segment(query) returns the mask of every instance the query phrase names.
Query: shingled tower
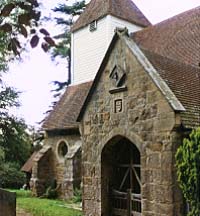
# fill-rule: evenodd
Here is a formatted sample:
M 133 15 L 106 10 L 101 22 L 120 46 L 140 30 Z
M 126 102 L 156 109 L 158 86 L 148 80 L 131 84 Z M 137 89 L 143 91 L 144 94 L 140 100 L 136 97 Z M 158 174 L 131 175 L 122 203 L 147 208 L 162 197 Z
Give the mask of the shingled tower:
M 131 0 L 91 0 L 83 13 L 75 23 L 71 29 L 72 33 L 72 69 L 72 75 L 74 84 L 92 80 L 96 74 L 97 71 L 108 47 L 114 34 L 115 27 L 122 28 L 126 27 L 130 32 L 135 32 L 141 29 L 150 25 L 150 23 L 147 19 L 143 14 Z

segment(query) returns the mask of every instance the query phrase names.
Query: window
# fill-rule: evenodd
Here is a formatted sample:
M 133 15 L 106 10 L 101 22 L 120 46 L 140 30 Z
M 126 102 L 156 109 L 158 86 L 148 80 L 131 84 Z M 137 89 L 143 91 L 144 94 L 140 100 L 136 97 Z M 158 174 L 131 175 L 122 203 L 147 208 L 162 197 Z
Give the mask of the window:
M 62 158 L 63 158 L 67 155 L 68 151 L 68 147 L 65 141 L 61 141 L 58 145 L 57 152 L 58 152 L 58 156 Z
M 97 21 L 96 20 L 92 22 L 89 24 L 89 29 L 91 32 L 96 30 L 97 28 Z

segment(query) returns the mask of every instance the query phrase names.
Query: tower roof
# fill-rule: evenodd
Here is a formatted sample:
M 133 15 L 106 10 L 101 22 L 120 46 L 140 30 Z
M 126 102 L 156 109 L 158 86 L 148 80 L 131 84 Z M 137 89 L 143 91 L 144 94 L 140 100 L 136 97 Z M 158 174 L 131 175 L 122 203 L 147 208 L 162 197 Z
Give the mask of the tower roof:
M 151 25 L 151 24 L 144 15 L 132 1 L 133 0 L 91 0 L 89 4 L 87 6 L 85 10 L 74 24 L 72 27 L 71 31 L 73 32 L 87 25 L 92 22 L 92 21 L 97 20 L 107 15 L 112 15 L 119 18 L 127 21 L 140 26 L 145 27 Z

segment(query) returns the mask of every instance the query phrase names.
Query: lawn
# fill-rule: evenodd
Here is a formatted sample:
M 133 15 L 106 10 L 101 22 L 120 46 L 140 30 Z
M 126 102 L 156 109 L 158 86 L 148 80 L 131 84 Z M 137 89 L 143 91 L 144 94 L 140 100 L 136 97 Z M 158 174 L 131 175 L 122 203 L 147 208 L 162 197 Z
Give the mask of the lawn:
M 81 211 L 73 209 L 72 208 L 73 203 L 71 202 L 66 202 L 58 200 L 44 199 L 32 197 L 30 191 L 18 190 L 11 191 L 16 192 L 17 196 L 17 206 L 33 214 L 33 216 L 82 216 L 82 215 Z

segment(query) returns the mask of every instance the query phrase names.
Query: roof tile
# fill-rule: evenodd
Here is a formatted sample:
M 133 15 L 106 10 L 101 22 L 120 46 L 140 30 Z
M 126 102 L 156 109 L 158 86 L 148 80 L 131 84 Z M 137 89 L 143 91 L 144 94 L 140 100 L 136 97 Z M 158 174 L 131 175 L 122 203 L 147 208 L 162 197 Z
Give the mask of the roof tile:
M 47 117 L 44 122 L 42 126 L 43 129 L 49 131 L 47 130 L 68 129 L 74 129 L 78 128 L 78 124 L 76 120 L 81 108 L 87 94 L 92 83 L 93 82 L 88 82 L 80 84 L 69 86 L 61 97 L 60 99 L 54 108 Z
M 73 32 L 87 25 L 92 22 L 92 21 L 97 20 L 109 14 L 127 21 L 138 25 L 144 27 L 151 25 L 149 21 L 147 19 L 143 14 L 132 1 L 133 0 L 91 0 L 85 10 L 74 24 L 72 27 L 71 31 Z
M 151 51 L 167 57 L 173 59 L 189 64 L 196 66 L 199 66 L 200 60 L 200 6 L 191 10 L 185 12 L 155 25 L 145 28 L 145 29 L 135 33 L 132 36 L 134 40 L 140 47 Z
M 188 128 L 192 128 L 200 126 L 200 68 L 185 64 L 181 62 L 164 57 L 149 51 L 142 49 L 146 56 L 173 92 L 182 104 L 187 111 L 181 113 L 182 121 L 183 125 Z
M 36 156 L 36 154 L 39 152 L 33 152 L 33 153 L 23 166 L 21 169 L 21 171 L 31 173 L 32 172 L 33 162 Z

